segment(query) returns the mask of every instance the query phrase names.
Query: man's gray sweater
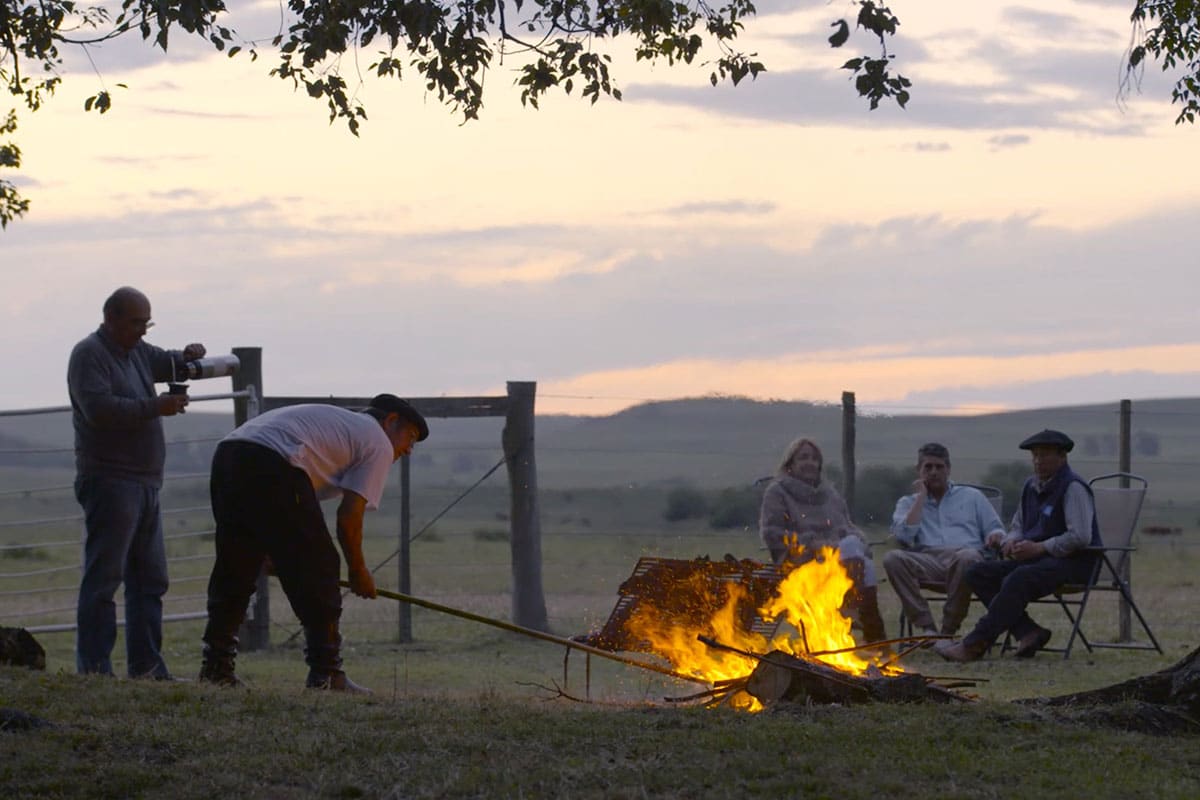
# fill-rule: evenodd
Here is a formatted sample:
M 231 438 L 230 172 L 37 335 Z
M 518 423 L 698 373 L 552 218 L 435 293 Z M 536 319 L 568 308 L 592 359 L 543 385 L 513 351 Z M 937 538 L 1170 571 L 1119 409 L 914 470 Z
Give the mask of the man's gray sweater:
M 165 441 L 154 383 L 173 379 L 173 360 L 180 355 L 177 351 L 168 351 L 141 341 L 129 352 L 117 345 L 101 328 L 75 345 L 70 356 L 67 377 L 73 419 L 77 473 L 80 477 L 93 476 L 122 478 L 161 488 L 165 458 Z

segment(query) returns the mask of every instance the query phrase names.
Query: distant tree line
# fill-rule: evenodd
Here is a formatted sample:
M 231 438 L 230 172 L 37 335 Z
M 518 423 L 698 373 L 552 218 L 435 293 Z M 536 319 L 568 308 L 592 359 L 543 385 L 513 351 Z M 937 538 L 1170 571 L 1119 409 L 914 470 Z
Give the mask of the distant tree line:
M 1119 451 L 1119 440 L 1116 434 L 1105 434 L 1103 435 L 1088 435 L 1083 437 L 1080 443 L 1080 449 L 1083 455 L 1090 457 L 1115 457 Z M 1130 445 L 1133 455 L 1144 456 L 1159 456 L 1161 451 L 1161 443 L 1158 435 L 1145 430 L 1133 432 Z
M 706 491 L 689 485 L 672 488 L 667 494 L 663 518 L 670 522 L 704 518 L 714 530 L 741 528 L 757 529 L 762 496 L 769 479 L 765 478 L 751 485 Z M 856 481 L 856 505 L 854 515 L 857 523 L 889 526 L 897 500 L 910 492 L 915 473 L 912 466 L 870 465 L 861 470 Z M 1031 473 L 1028 461 L 997 462 L 989 466 L 978 482 L 1000 489 L 1003 495 L 1002 521 L 1006 524 L 1014 512 L 1022 486 Z M 836 467 L 826 468 L 826 479 L 837 487 L 843 482 L 840 470 Z

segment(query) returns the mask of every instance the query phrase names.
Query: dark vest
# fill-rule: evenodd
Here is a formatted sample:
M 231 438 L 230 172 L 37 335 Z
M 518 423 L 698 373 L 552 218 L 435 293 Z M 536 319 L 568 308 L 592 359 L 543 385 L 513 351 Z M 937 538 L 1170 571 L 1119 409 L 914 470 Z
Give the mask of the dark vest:
M 1024 485 L 1021 498 L 1023 538 L 1034 541 L 1043 541 L 1066 532 L 1067 528 L 1064 507 L 1065 494 L 1072 483 L 1080 483 L 1092 497 L 1092 491 L 1084 479 L 1065 464 L 1039 491 L 1036 477 L 1031 477 Z M 1091 539 L 1090 546 L 1102 546 L 1097 520 L 1093 513 Z

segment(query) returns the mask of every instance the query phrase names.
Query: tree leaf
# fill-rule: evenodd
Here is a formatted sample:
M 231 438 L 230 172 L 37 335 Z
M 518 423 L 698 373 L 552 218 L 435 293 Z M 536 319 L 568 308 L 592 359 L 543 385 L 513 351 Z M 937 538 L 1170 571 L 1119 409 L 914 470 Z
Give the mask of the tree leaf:
M 849 36 L 849 27 L 847 21 L 843 19 L 832 23 L 830 27 L 838 28 L 828 39 L 829 43 L 832 48 L 838 48 L 845 44 Z

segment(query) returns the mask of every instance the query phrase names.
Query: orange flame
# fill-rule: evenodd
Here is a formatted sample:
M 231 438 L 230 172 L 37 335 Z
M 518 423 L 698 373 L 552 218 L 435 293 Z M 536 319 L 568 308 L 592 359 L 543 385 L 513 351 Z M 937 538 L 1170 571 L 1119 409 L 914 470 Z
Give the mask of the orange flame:
M 668 661 L 676 671 L 716 683 L 748 676 L 758 664 L 757 658 L 707 646 L 697 638 L 701 635 L 738 650 L 762 655 L 773 649 L 817 660 L 854 675 L 864 675 L 873 664 L 888 674 L 902 672 L 897 666 L 883 667 L 878 656 L 862 650 L 830 653 L 826 652 L 856 647 L 849 618 L 841 614 L 844 598 L 853 585 L 833 548 L 823 547 L 816 552 L 815 557 L 795 567 L 782 579 L 771 598 L 756 611 L 760 617 L 782 622 L 772 640 L 747 628 L 745 612 L 750 593 L 738 583 L 723 583 L 719 589 L 726 595 L 722 603 L 712 596 L 712 586 L 699 571 L 676 594 L 694 593 L 719 609 L 698 623 L 684 614 L 647 603 L 636 608 L 625 625 L 631 634 L 647 642 L 649 650 Z M 754 712 L 762 708 L 757 700 L 742 692 L 731 704 Z M 686 604 L 694 607 L 702 604 L 694 601 Z

